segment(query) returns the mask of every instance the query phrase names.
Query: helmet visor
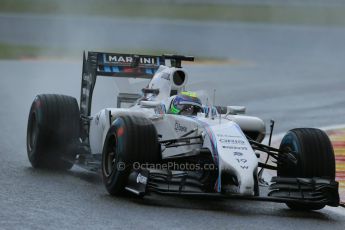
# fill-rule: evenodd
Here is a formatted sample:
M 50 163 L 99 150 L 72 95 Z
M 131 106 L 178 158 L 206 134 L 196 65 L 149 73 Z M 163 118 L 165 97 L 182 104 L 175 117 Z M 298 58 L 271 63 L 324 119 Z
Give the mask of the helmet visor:
M 177 114 L 188 115 L 196 115 L 197 113 L 202 111 L 202 107 L 200 99 L 196 97 L 192 97 L 188 95 L 178 95 L 174 100 L 171 107 L 171 113 Z

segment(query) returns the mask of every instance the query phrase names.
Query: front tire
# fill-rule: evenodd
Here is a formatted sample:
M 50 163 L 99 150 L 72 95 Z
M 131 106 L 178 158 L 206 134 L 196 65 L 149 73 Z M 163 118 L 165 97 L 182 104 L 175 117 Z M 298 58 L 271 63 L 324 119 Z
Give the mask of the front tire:
M 42 95 L 37 95 L 31 106 L 28 122 L 27 131 L 27 149 L 28 157 L 32 167 L 37 168 L 57 169 L 64 170 L 72 168 L 76 152 L 75 152 L 79 136 L 79 128 L 80 116 L 78 104 L 75 98 L 69 96 L 52 94 L 40 94 Z
M 130 172 L 133 167 L 133 163 L 152 163 L 159 162 L 161 158 L 161 154 L 158 141 L 157 133 L 155 128 L 151 121 L 146 118 L 128 115 L 124 115 L 116 118 L 109 130 L 105 139 L 102 155 L 102 172 L 104 184 L 108 192 L 112 195 L 120 195 L 124 193 L 126 183 Z
M 280 146 L 280 150 L 287 151 L 293 151 L 295 156 L 297 159 L 297 165 L 292 164 L 278 165 L 277 175 L 283 177 L 306 177 L 304 178 L 318 177 L 333 180 L 335 180 L 335 158 L 332 145 L 326 133 L 322 130 L 311 128 L 297 128 L 289 131 L 283 138 Z M 326 205 L 310 204 L 300 204 L 292 202 L 288 202 L 286 205 L 292 209 L 303 210 L 317 210 L 321 209 Z

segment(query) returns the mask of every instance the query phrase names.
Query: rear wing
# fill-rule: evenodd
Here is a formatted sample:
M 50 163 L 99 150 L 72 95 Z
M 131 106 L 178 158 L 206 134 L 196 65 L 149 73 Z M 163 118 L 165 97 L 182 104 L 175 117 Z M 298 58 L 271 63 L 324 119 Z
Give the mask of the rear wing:
M 172 55 L 168 54 L 160 56 L 150 55 L 125 54 L 117 53 L 88 52 L 86 57 L 85 51 L 83 55 L 82 80 L 81 85 L 80 108 L 81 116 L 86 118 L 90 116 L 93 91 L 96 83 L 97 76 L 116 77 L 139 78 L 151 79 L 161 64 L 173 67 L 181 68 L 181 61 L 194 61 L 194 57 L 190 56 Z M 88 124 L 84 128 L 84 134 L 88 136 Z
M 160 65 L 165 65 L 165 61 L 164 57 L 159 56 L 139 55 L 128 54 L 106 53 L 101 53 L 89 52 L 87 60 L 84 55 L 84 63 L 86 62 L 88 66 L 88 70 L 95 71 L 95 75 L 100 76 L 121 77 L 142 78 L 146 78 L 150 79 L 154 74 Z

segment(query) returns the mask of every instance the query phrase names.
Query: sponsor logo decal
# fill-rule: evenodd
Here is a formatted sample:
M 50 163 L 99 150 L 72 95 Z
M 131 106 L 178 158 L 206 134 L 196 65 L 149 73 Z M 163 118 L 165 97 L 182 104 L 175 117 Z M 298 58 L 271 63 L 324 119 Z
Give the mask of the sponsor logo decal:
M 179 123 L 180 122 L 175 121 L 175 131 L 178 132 L 187 132 L 187 127 L 184 126 Z
M 232 139 L 220 138 L 219 141 L 220 142 L 223 144 L 239 145 L 245 145 L 245 141 L 238 139 Z
M 240 166 L 243 170 L 247 170 L 249 167 L 247 163 L 248 163 L 248 160 L 244 158 L 244 154 L 241 152 L 234 152 L 233 154 L 236 160 Z
M 139 173 L 136 180 L 137 183 L 146 184 L 147 184 L 147 177 L 146 177 Z
M 86 81 L 90 83 L 92 82 L 92 78 L 91 74 L 83 74 L 83 76 L 82 76 L 84 81 Z
M 243 147 L 231 146 L 224 146 L 223 144 L 222 148 L 224 148 L 234 150 L 248 150 L 248 148 L 247 147 Z
M 243 156 L 243 153 L 239 152 L 234 152 L 234 156 Z
M 131 56 L 124 56 L 110 55 L 106 55 L 105 58 L 104 62 L 107 63 L 133 63 L 133 57 Z M 142 64 L 151 64 L 151 65 L 155 64 L 156 59 L 152 57 L 139 57 L 139 63 Z

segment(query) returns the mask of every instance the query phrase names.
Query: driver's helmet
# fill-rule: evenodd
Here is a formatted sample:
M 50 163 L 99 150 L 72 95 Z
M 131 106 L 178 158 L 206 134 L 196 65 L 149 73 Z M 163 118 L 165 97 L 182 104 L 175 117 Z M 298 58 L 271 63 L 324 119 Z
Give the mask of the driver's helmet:
M 175 97 L 172 101 L 169 109 L 169 113 L 173 114 L 186 115 L 197 115 L 197 113 L 202 111 L 202 105 L 200 100 L 194 92 L 181 92 L 181 94 L 175 96 Z

